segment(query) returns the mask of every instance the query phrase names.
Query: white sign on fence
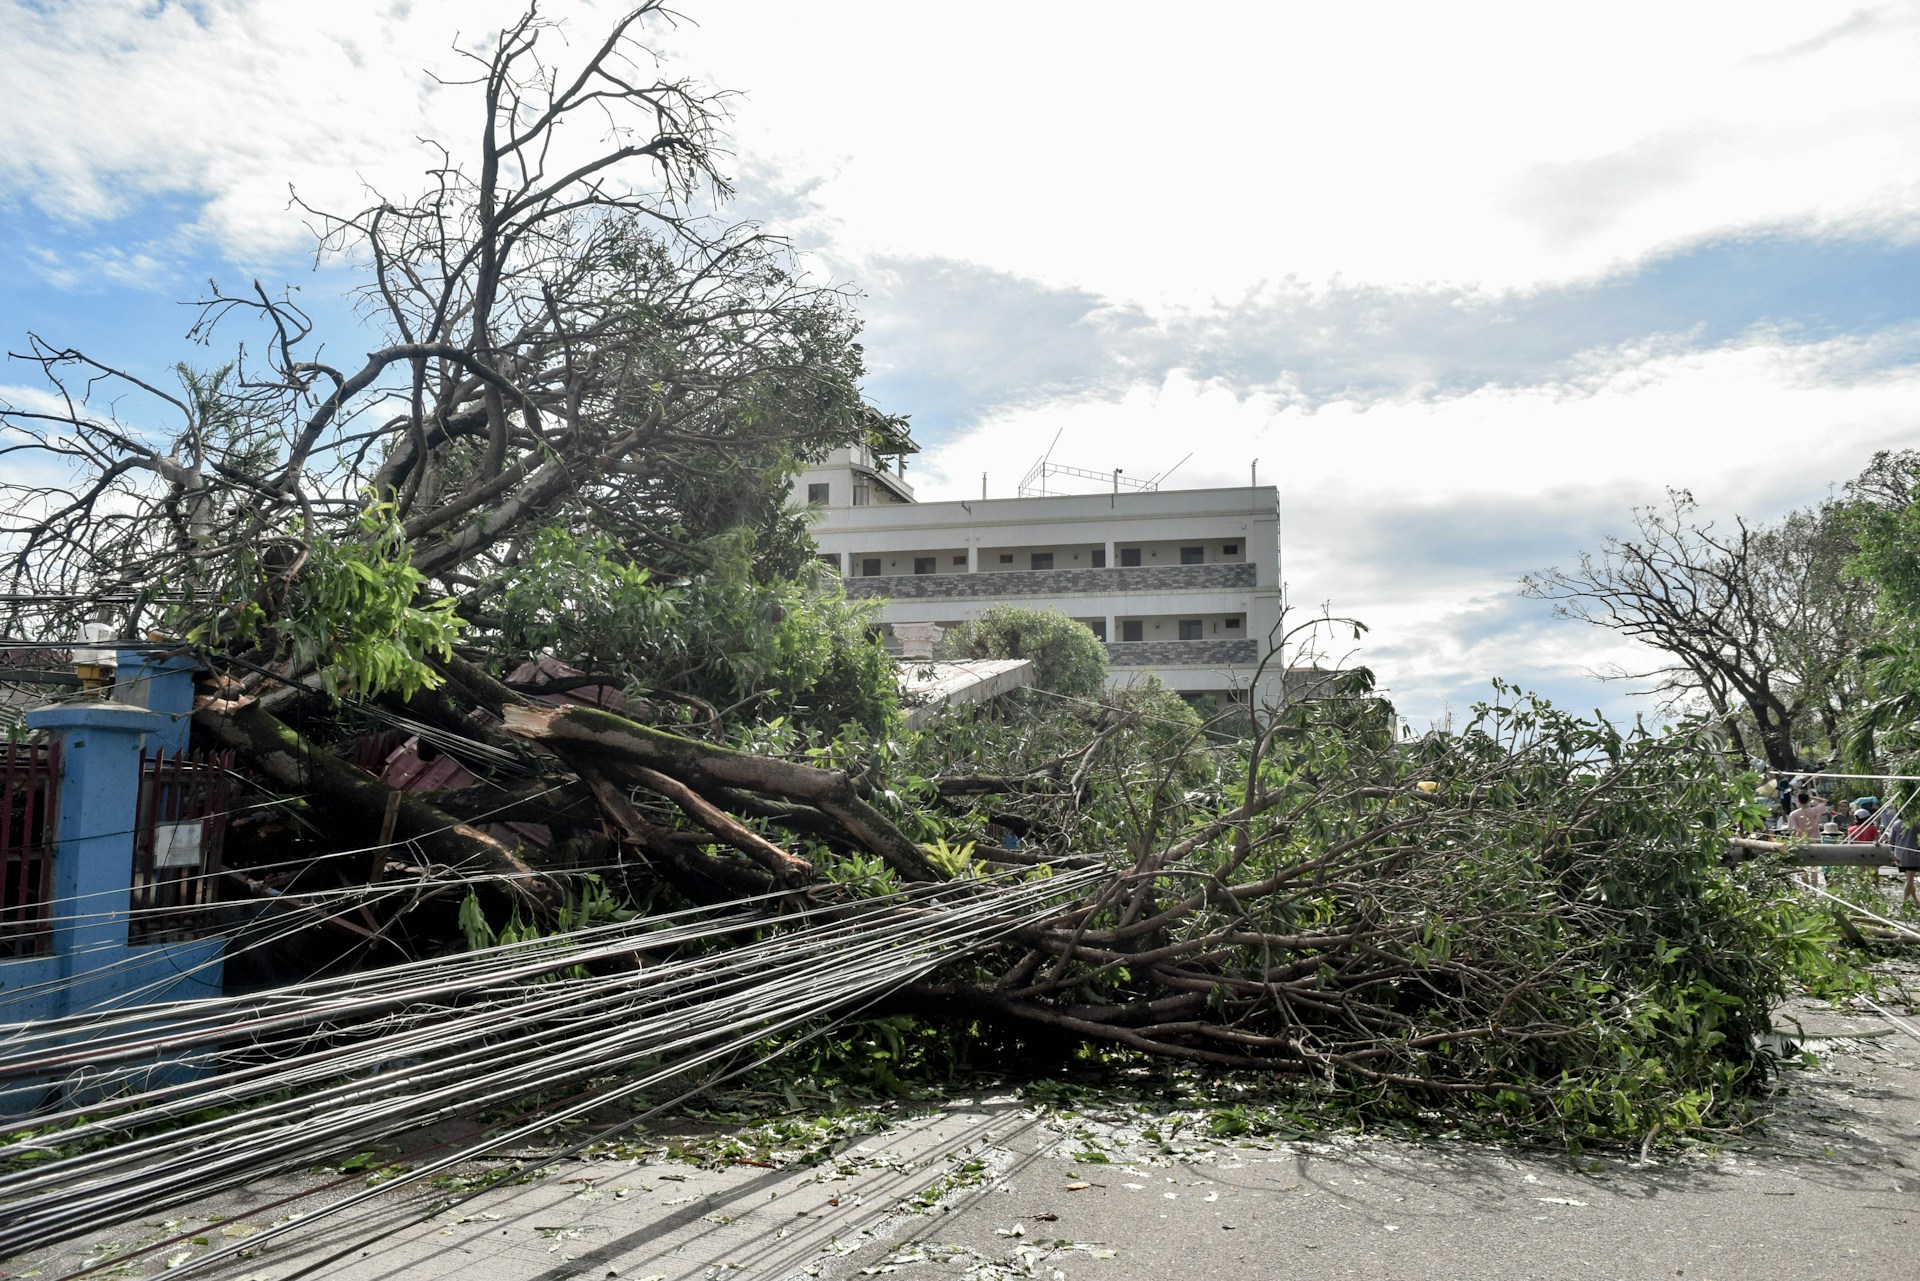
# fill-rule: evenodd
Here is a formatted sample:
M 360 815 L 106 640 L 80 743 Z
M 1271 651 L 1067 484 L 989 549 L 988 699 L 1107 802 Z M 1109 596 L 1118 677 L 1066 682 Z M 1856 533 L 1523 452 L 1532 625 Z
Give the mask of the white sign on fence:
M 205 820 L 193 820 L 185 822 L 155 825 L 154 868 L 197 868 L 201 864 Z

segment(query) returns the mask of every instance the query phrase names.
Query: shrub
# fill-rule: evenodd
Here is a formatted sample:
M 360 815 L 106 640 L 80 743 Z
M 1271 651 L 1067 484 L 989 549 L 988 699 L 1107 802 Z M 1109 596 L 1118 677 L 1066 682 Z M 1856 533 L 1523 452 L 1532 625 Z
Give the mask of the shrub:
M 1107 654 L 1104 646 L 1088 627 L 1057 611 L 1036 611 L 998 604 L 977 617 L 949 630 L 942 642 L 942 657 L 961 659 L 1028 659 L 1034 663 L 1034 686 L 1047 691 L 1075 697 L 1094 697 L 1104 688 L 1107 672 Z

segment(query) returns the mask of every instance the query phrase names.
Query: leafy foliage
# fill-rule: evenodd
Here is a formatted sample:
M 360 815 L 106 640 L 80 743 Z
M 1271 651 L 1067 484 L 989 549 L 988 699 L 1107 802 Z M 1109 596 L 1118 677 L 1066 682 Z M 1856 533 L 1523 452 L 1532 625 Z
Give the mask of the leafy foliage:
M 1920 621 L 1920 450 L 1876 454 L 1861 478 L 1851 484 L 1845 515 L 1853 535 L 1856 551 L 1848 566 L 1849 573 L 1873 587 L 1885 609 L 1904 619 Z
M 725 96 L 687 80 L 654 76 L 647 34 L 668 18 L 658 0 L 639 0 L 597 39 L 568 46 L 535 6 L 462 57 L 477 61 L 468 147 L 424 141 L 432 161 L 420 191 L 377 194 L 357 213 L 310 210 L 324 253 L 339 254 L 364 272 L 356 292 L 381 342 L 347 367 L 328 363 L 311 320 L 289 295 L 211 287 L 192 337 L 204 343 L 246 326 L 234 359 L 168 389 L 60 343 L 31 338 L 26 352 L 61 410 L 50 415 L 0 404 L 16 463 L 0 486 L 14 519 L 0 521 L 0 566 L 18 599 L 53 602 L 14 624 L 32 633 L 71 634 L 84 619 L 108 618 L 132 636 L 160 627 L 236 664 L 242 693 L 314 677 L 330 688 L 405 695 L 436 683 L 429 667 L 455 629 L 449 596 L 482 639 L 499 617 L 574 661 L 611 652 L 613 633 L 630 626 L 650 637 L 672 680 L 877 726 L 884 710 L 852 688 L 867 657 L 832 606 L 803 581 L 804 515 L 787 507 L 786 482 L 804 460 L 855 442 L 892 454 L 908 449 L 903 424 L 864 403 L 858 325 L 844 290 L 813 282 L 779 239 L 717 217 L 729 187 L 717 169 Z M 643 569 L 651 580 L 624 581 L 579 655 L 553 625 L 559 603 L 595 607 L 585 587 Z M 674 653 L 659 625 L 668 605 L 729 632 Z M 818 641 L 758 618 L 776 604 L 824 632 Z M 557 145 L 585 120 L 599 150 Z M 550 539 L 550 529 L 585 539 L 575 557 Z M 537 580 L 510 602 L 500 597 L 524 575 Z
M 849 602 L 837 578 L 805 560 L 794 578 L 764 580 L 753 574 L 754 539 L 742 528 L 709 541 L 703 554 L 706 567 L 688 580 L 667 584 L 627 558 L 625 550 L 603 533 L 574 534 L 551 526 L 537 536 L 530 554 L 499 586 L 502 657 L 549 651 L 588 670 L 626 673 L 640 688 L 693 694 L 742 717 L 786 718 L 831 735 L 847 724 L 869 735 L 884 733 L 896 710 L 899 692 L 890 661 L 874 633 L 872 604 Z
M 270 625 L 277 644 L 285 647 L 295 670 L 314 670 L 327 694 L 363 696 L 393 691 L 404 698 L 420 688 L 436 688 L 443 680 L 433 661 L 446 658 L 465 624 L 456 614 L 454 599 L 419 600 L 427 579 L 412 566 L 410 548 L 389 504 L 372 504 L 359 515 L 352 537 L 338 540 L 323 534 L 308 538 L 308 561 L 294 581 L 286 608 L 275 612 Z
M 177 396 L 53 342 L 30 345 L 60 413 L 0 410 L 24 460 L 66 469 L 71 485 L 10 480 L 9 582 L 22 596 L 73 600 L 70 622 L 103 608 L 135 632 L 157 617 L 154 584 L 179 585 L 160 618 L 218 668 L 231 659 L 256 716 L 312 676 L 329 692 L 399 701 L 472 673 L 451 660 L 455 639 L 501 668 L 534 652 L 712 705 L 736 751 L 634 725 L 653 763 L 615 779 L 603 759 L 567 758 L 581 786 L 544 816 L 645 856 L 612 863 L 719 900 L 766 884 L 761 834 L 809 858 L 822 897 L 876 893 L 909 876 L 968 880 L 1008 866 L 1039 877 L 1050 859 L 1111 869 L 1101 888 L 1053 925 L 1026 930 L 1002 953 L 969 957 L 913 996 L 949 1022 L 887 1016 L 823 1050 L 816 1072 L 885 1091 L 1001 1029 L 1316 1083 L 1379 1113 L 1444 1108 L 1562 1143 L 1632 1140 L 1743 1120 L 1772 1066 L 1757 1037 L 1791 975 L 1831 972 L 1830 937 L 1761 873 L 1721 867 L 1722 835 L 1750 805 L 1752 779 L 1729 775 L 1702 724 L 1661 736 L 1573 718 L 1504 686 L 1464 732 L 1404 743 L 1364 672 L 1249 720 L 1242 737 L 1209 740 L 1198 714 L 1157 682 L 1108 693 L 1106 647 L 1066 615 L 998 607 L 947 636 L 950 656 L 1032 659 L 1044 696 L 944 718 L 903 746 L 892 669 L 861 607 L 813 562 L 785 485 L 797 464 L 841 444 L 905 451 L 903 424 L 864 405 L 857 327 L 843 292 L 810 284 L 776 240 L 710 218 L 722 104 L 688 83 L 633 74 L 652 61 L 637 37 L 660 4 L 644 0 L 564 75 L 535 49 L 546 23 L 532 8 L 482 53 L 476 157 L 439 152 L 426 189 L 322 220 L 328 243 L 368 264 L 362 297 L 390 340 L 356 368 L 326 365 L 297 306 L 257 290 L 208 298 L 201 328 L 252 318 L 267 338 L 251 361 L 183 375 Z M 1826 593 L 1846 553 L 1911 622 L 1916 522 L 1909 494 L 1845 527 L 1825 508 L 1775 527 L 1714 531 L 1683 494 L 1573 572 L 1540 575 L 1531 586 L 1576 614 L 1663 645 L 1673 660 L 1650 676 L 1783 764 L 1810 726 L 1828 736 L 1869 601 Z M 540 937 L 630 909 L 591 880 L 496 928 L 471 895 L 452 923 L 472 943 Z M 549 142 L 580 119 L 608 129 L 606 149 L 580 167 L 548 172 Z M 408 804 L 393 836 L 466 840 L 423 804 Z M 460 705 L 416 709 L 463 737 L 489 732 Z M 1883 687 L 1889 700 L 1914 691 L 1911 644 Z M 155 397 L 170 425 L 145 412 L 117 418 L 123 392 Z M 256 764 L 303 739 L 276 721 Z M 1250 1123 L 1225 1107 L 1211 1123 L 1226 1134 Z
M 1214 750 L 1216 772 L 1198 786 L 1144 797 L 1135 778 L 1094 769 L 1055 820 L 1074 849 L 1118 839 L 1132 871 L 1085 916 L 1036 945 L 1041 967 L 971 980 L 1007 995 L 1006 1017 L 1202 1063 L 1241 1064 L 1333 1085 L 1376 1116 L 1440 1109 L 1516 1134 L 1557 1143 L 1631 1142 L 1741 1122 L 1762 1106 L 1773 1062 L 1762 1040 L 1771 1007 L 1798 978 L 1834 979 L 1832 923 L 1803 909 L 1769 872 L 1722 866 L 1726 833 L 1751 816 L 1755 779 L 1727 773 L 1708 727 L 1696 722 L 1668 735 L 1578 719 L 1504 685 L 1462 732 L 1397 743 L 1390 711 L 1358 673 L 1326 696 L 1292 707 L 1243 741 Z M 1039 737 L 1025 724 L 1005 726 L 1008 740 Z
M 1156 677 L 1150 675 L 1136 679 L 1108 695 L 1106 701 L 1128 730 L 1116 743 L 1116 769 L 1156 775 L 1165 783 L 1191 789 L 1215 780 L 1218 762 L 1207 738 L 1207 723 L 1198 710 Z

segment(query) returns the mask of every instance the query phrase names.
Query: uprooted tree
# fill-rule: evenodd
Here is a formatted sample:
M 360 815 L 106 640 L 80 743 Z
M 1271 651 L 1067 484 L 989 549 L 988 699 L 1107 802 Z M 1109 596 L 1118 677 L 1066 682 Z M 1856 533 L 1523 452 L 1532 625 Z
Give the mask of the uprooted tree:
M 1753 1037 L 1789 966 L 1819 947 L 1756 876 L 1719 869 L 1719 832 L 1742 796 L 1699 737 L 1622 736 L 1509 695 L 1466 733 L 1404 743 L 1365 675 L 1214 733 L 1166 690 L 1022 703 L 900 734 L 889 660 L 811 554 L 785 490 L 797 462 L 838 444 L 907 452 L 903 423 L 863 404 L 854 323 L 841 292 L 809 284 L 776 240 L 720 219 L 716 96 L 648 73 L 646 2 L 572 66 L 547 62 L 550 27 L 530 11 L 472 65 L 480 128 L 472 161 L 438 150 L 426 192 L 320 220 L 327 246 L 360 262 L 380 343 L 357 365 L 322 361 L 305 314 L 260 285 L 205 300 L 200 336 L 245 323 L 267 337 L 258 354 L 161 384 L 36 336 L 25 350 L 55 393 L 44 405 L 3 410 L 12 472 L 60 479 L 7 485 L 12 632 L 108 621 L 121 635 L 170 638 L 212 671 L 195 732 L 229 748 L 276 802 L 236 826 L 302 877 L 492 886 L 490 910 L 544 920 L 589 871 L 632 901 L 866 893 L 888 885 L 1086 863 L 1111 869 L 1102 889 L 1009 951 L 899 995 L 912 1010 L 1324 1081 L 1374 1100 L 1481 1106 L 1526 1131 L 1579 1138 L 1687 1128 L 1732 1117 L 1767 1067 Z M 389 787 L 367 742 L 382 733 L 455 758 L 468 785 L 425 795 Z M 453 903 L 439 887 L 360 929 L 368 957 L 448 943 L 400 918 Z

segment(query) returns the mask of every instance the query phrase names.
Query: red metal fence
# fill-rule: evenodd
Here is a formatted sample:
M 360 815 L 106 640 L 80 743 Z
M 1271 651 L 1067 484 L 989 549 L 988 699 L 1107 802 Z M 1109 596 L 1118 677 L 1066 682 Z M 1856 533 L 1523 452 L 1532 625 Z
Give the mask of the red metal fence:
M 143 759 L 136 815 L 129 943 L 153 943 L 200 937 L 216 928 L 209 909 L 214 902 L 231 795 L 231 752 L 208 754 L 152 754 Z
M 53 858 L 56 840 L 59 755 L 57 744 L 0 744 L 0 959 L 46 955 L 51 947 L 50 901 L 53 896 Z

